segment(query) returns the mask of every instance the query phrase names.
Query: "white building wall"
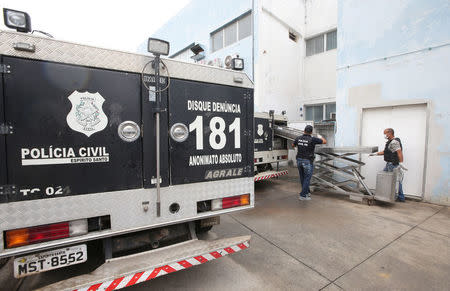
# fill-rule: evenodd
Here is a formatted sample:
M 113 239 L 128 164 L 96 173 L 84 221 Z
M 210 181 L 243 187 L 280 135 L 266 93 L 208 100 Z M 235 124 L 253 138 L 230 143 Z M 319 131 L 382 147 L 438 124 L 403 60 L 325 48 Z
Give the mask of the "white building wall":
M 303 21 L 304 17 L 304 7 L 303 0 L 290 0 L 282 1 L 260 0 L 256 8 L 258 13 L 257 29 L 258 31 L 255 47 L 255 111 L 264 111 L 275 110 L 277 114 L 284 110 L 287 112 L 288 119 L 293 120 L 298 119 L 301 103 L 301 82 L 299 82 L 303 73 L 303 67 L 304 45 L 302 37 L 305 29 Z M 293 32 L 297 34 L 297 41 L 294 41 L 289 38 L 289 31 Z
M 310 56 L 305 58 L 304 64 L 305 68 L 303 85 L 304 98 L 303 100 L 305 104 L 327 103 L 336 101 L 336 66 L 337 50 L 335 49 L 323 53 Z
M 226 56 L 237 54 L 245 60 L 245 70 L 250 77 L 254 74 L 255 92 L 255 111 L 263 111 L 276 110 L 276 112 L 287 111 L 288 119 L 294 121 L 302 120 L 302 113 L 300 109 L 305 103 L 310 104 L 318 102 L 335 102 L 335 84 L 336 50 L 328 51 L 321 54 L 305 58 L 305 37 L 316 31 L 322 33 L 336 28 L 337 17 L 336 4 L 337 0 L 248 0 L 244 1 L 236 0 L 215 3 L 205 0 L 194 0 L 182 11 L 159 30 L 154 36 L 171 40 L 174 53 L 195 41 L 207 46 L 205 62 L 212 60 L 218 60 L 222 63 Z M 210 33 L 222 25 L 251 9 L 253 10 L 253 35 L 215 52 L 210 51 Z M 176 57 L 188 61 L 193 61 L 188 57 L 192 54 L 188 51 Z M 289 32 L 293 32 L 297 37 L 296 41 L 289 39 Z
M 306 38 L 337 28 L 337 0 L 305 0 L 306 5 Z
M 303 104 L 315 104 L 336 102 L 336 69 L 337 49 L 334 49 L 310 56 L 305 56 L 304 63 L 304 74 L 302 79 L 303 87 L 302 85 Z M 337 29 L 337 0 L 305 0 L 306 22 L 306 39 Z
M 258 8 L 268 14 L 274 18 L 279 20 L 286 25 L 295 30 L 303 35 L 305 34 L 305 25 L 304 21 L 305 17 L 305 6 L 304 4 L 305 0 L 285 0 L 281 1 L 277 0 L 259 0 L 259 4 Z

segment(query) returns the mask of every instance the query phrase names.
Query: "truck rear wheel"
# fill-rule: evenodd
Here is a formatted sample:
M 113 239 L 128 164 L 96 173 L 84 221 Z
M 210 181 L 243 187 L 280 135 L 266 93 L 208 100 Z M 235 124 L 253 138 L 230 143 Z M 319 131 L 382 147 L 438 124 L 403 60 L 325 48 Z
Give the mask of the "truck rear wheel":
M 196 228 L 195 226 L 196 233 L 205 233 L 211 230 L 213 226 L 214 225 L 206 226 L 201 227 L 200 222 L 201 221 L 196 221 Z
M 197 230 L 197 232 L 203 233 L 207 232 L 211 230 L 213 226 L 209 226 L 205 227 L 202 227 Z

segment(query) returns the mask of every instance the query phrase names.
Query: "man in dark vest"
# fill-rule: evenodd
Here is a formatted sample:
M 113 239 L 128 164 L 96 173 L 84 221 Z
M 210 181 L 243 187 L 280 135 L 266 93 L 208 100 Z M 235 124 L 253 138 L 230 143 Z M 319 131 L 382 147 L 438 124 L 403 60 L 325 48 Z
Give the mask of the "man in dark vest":
M 402 144 L 400 139 L 394 136 L 394 130 L 391 128 L 387 128 L 383 132 L 387 141 L 384 150 L 376 153 L 370 154 L 372 156 L 379 155 L 383 155 L 386 162 L 386 166 L 383 170 L 387 172 L 392 172 L 395 168 L 399 167 L 402 169 L 407 169 L 403 165 L 403 159 Z M 401 202 L 405 202 L 405 198 L 404 196 L 402 187 L 403 173 L 400 171 L 398 194 L 396 201 Z
M 318 134 L 318 138 L 311 136 L 313 129 L 312 125 L 307 125 L 304 130 L 304 135 L 297 137 L 291 147 L 297 147 L 298 151 L 296 157 L 302 189 L 299 199 L 302 200 L 311 200 L 309 188 L 310 182 L 313 172 L 314 151 L 315 145 L 318 144 L 326 144 L 326 140 Z

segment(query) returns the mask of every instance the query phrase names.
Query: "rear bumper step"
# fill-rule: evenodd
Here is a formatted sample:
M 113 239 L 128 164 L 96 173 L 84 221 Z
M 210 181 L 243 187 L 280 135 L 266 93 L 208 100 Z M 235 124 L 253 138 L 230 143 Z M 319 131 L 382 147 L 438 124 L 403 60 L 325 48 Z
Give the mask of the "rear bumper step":
M 283 176 L 288 174 L 288 170 L 283 170 L 285 171 L 266 171 L 258 174 L 254 176 L 254 182 L 264 180 L 276 177 Z
M 242 236 L 212 241 L 194 240 L 148 252 L 110 260 L 91 273 L 75 277 L 46 286 L 38 290 L 116 290 L 150 280 L 160 276 L 195 266 L 248 248 L 251 236 Z

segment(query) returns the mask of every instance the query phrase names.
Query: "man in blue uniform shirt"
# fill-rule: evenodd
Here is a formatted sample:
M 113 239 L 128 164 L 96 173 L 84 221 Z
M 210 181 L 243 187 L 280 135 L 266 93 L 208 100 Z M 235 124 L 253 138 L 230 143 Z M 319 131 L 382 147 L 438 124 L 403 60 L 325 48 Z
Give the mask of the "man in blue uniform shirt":
M 311 200 L 310 195 L 309 187 L 314 168 L 313 164 L 314 158 L 314 149 L 316 144 L 326 144 L 326 140 L 322 136 L 318 135 L 318 138 L 311 136 L 313 129 L 312 125 L 307 125 L 304 130 L 304 135 L 297 137 L 291 147 L 297 147 L 297 155 L 296 157 L 302 189 L 299 199 L 302 200 Z

